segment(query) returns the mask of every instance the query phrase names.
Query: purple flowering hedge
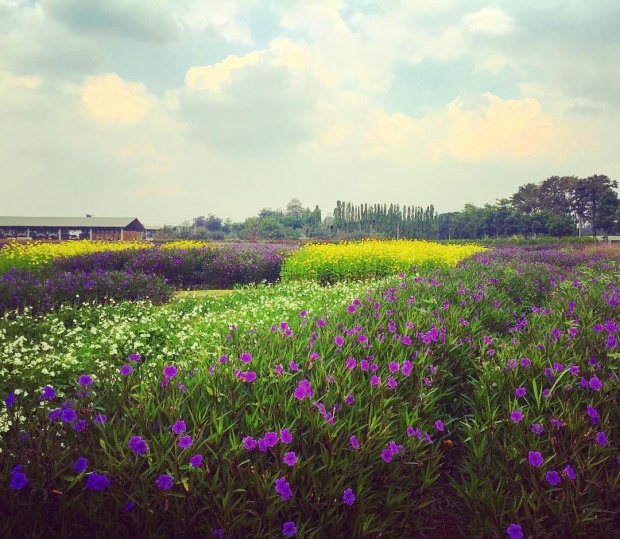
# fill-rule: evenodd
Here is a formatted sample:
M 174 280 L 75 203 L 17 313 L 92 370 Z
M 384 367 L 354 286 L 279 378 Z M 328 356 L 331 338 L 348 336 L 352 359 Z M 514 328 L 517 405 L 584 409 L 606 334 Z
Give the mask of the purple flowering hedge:
M 380 290 L 370 290 L 339 311 L 310 319 L 302 311 L 297 319 L 247 331 L 232 327 L 214 361 L 132 356 L 118 362 L 118 374 L 101 378 L 91 372 L 69 381 L 63 393 L 47 385 L 30 395 L 15 394 L 20 380 L 1 383 L 9 425 L 0 444 L 0 518 L 7 536 L 51 536 L 97 529 L 102 535 L 173 537 L 500 537 L 519 538 L 618 537 L 620 497 L 619 259 L 594 255 L 508 250 L 480 254 L 454 267 L 418 276 L 404 275 Z
M 0 316 L 5 312 L 29 309 L 34 313 L 47 312 L 63 304 L 104 303 L 108 301 L 133 301 L 144 298 L 158 304 L 168 301 L 176 289 L 230 289 L 238 285 L 263 282 L 275 282 L 279 277 L 281 264 L 291 247 L 265 244 L 241 244 L 229 246 L 185 249 L 165 249 L 153 248 L 107 251 L 56 259 L 49 265 L 34 270 L 14 269 L 0 276 Z

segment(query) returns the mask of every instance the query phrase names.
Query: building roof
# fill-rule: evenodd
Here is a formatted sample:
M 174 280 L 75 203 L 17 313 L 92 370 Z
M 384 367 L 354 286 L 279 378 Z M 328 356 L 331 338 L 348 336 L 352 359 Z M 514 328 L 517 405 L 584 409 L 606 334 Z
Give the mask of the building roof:
M 30 227 L 35 228 L 39 227 L 68 228 L 121 228 L 126 229 L 131 225 L 134 230 L 144 231 L 144 227 L 137 218 L 133 217 L 22 217 L 0 216 L 0 227 Z

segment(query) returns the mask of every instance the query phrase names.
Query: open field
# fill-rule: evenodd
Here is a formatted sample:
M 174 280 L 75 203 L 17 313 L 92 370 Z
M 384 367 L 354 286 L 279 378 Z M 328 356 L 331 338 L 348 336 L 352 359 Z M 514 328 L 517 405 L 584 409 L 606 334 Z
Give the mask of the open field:
M 8 312 L 0 320 L 0 394 L 6 402 L 0 410 L 0 517 L 8 535 L 49 536 L 77 535 L 96 524 L 101 533 L 125 536 L 231 537 L 327 537 L 619 537 L 620 526 L 620 409 L 618 405 L 620 362 L 620 257 L 617 249 L 532 251 L 509 249 L 480 252 L 456 264 L 402 271 L 400 275 L 324 286 L 304 280 L 237 288 L 229 293 L 184 293 L 156 308 L 149 301 L 64 304 L 46 314 Z

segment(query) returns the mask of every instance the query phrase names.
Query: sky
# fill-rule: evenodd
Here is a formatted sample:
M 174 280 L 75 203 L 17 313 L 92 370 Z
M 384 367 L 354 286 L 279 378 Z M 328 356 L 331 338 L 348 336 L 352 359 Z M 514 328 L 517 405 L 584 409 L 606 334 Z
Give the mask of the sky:
M 295 197 L 312 210 L 318 204 L 324 217 L 331 214 L 338 201 L 433 206 L 438 213 L 461 210 L 467 203 L 483 206 L 511 196 L 523 184 L 542 181 L 550 176 L 603 174 L 620 181 L 620 31 L 620 1 L 532 0 L 486 2 L 473 0 L 0 0 L 0 216 L 132 216 L 147 224 L 177 224 L 208 213 L 238 222 L 267 208 L 282 209 Z

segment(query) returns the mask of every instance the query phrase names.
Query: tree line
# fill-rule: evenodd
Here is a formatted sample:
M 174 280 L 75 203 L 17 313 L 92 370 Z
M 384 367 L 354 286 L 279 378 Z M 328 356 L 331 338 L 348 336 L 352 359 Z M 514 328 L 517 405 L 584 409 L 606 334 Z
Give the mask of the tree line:
M 299 199 L 293 198 L 284 209 L 263 208 L 258 215 L 237 223 L 222 219 L 212 214 L 195 218 L 178 227 L 166 227 L 158 236 L 162 238 L 173 237 L 219 240 L 234 238 L 246 240 L 299 239 L 359 239 L 365 237 L 423 239 L 472 239 L 551 236 L 560 237 L 590 233 L 595 237 L 601 232 L 606 236 L 620 230 L 620 202 L 617 192 L 618 182 L 604 175 L 594 175 L 587 178 L 572 176 L 552 176 L 540 182 L 523 184 L 513 195 L 482 207 L 466 203 L 462 211 L 437 214 L 432 204 L 426 207 L 392 204 L 356 204 L 338 200 L 332 214 L 324 218 L 318 204 L 313 210 L 304 206 Z

